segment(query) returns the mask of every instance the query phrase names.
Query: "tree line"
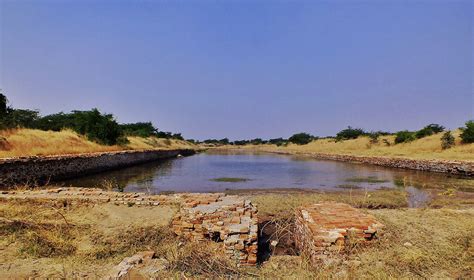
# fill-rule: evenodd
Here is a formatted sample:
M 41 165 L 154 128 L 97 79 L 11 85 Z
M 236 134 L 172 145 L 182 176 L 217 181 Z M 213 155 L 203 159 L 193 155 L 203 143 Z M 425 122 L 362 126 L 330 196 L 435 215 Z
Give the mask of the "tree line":
M 368 132 L 360 128 L 354 128 L 350 126 L 338 132 L 335 136 L 322 137 L 315 136 L 305 132 L 297 133 L 288 138 L 277 138 L 265 140 L 258 138 L 247 140 L 241 140 L 231 141 L 227 138 L 219 139 L 208 139 L 203 141 L 201 143 L 219 145 L 246 145 L 251 144 L 255 145 L 268 144 L 273 144 L 279 146 L 285 146 L 291 143 L 299 145 L 304 145 L 318 139 L 332 139 L 336 142 L 354 139 L 363 136 L 369 137 L 371 145 L 372 144 L 378 143 L 381 136 L 395 135 L 394 143 L 390 143 L 387 139 L 383 139 L 384 144 L 388 146 L 397 144 L 406 143 L 432 135 L 444 132 L 441 138 L 441 147 L 444 149 L 448 149 L 455 145 L 455 139 L 450 130 L 446 131 L 444 127 L 438 124 L 430 124 L 417 131 L 412 131 L 404 130 L 393 133 L 385 131 L 374 131 Z M 470 120 L 465 123 L 465 127 L 460 128 L 461 132 L 460 137 L 463 143 L 474 143 L 474 120 Z
M 127 136 L 150 137 L 152 136 L 161 138 L 185 140 L 180 133 L 175 133 L 160 131 L 150 122 L 142 122 L 122 124 L 118 123 L 113 114 L 102 113 L 96 108 L 84 111 L 75 110 L 68 113 L 61 112 L 44 116 L 40 115 L 39 111 L 27 109 L 16 109 L 8 105 L 8 99 L 4 94 L 0 93 L 0 129 L 19 128 L 28 128 L 44 130 L 59 131 L 63 129 L 71 129 L 79 134 L 86 136 L 89 140 L 106 145 L 123 145 L 128 143 Z

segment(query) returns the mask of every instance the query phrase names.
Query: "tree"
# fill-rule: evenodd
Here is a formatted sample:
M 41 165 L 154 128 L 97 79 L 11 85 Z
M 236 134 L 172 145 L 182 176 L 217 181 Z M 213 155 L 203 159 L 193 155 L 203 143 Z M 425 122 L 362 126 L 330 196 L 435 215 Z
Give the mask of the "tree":
M 454 146 L 455 144 L 455 139 L 453 135 L 452 135 L 450 131 L 446 131 L 441 138 L 441 146 L 443 150 L 446 149 L 448 149 Z
M 271 144 L 273 144 L 279 146 L 283 145 L 289 141 L 285 139 L 284 139 L 280 137 L 280 138 L 269 139 L 271 140 L 267 141 Z
M 158 132 L 158 129 L 154 127 L 152 123 L 150 122 L 138 122 L 136 123 L 120 124 L 120 126 L 126 136 L 133 136 L 144 137 L 144 138 L 152 136 L 156 136 Z
M 461 132 L 462 131 L 460 135 L 461 138 L 463 143 L 474 143 L 474 120 L 470 120 L 465 123 L 466 128 L 461 128 Z
M 418 139 L 435 134 L 444 131 L 445 128 L 442 126 L 438 124 L 431 124 L 426 126 L 420 130 L 416 132 L 415 137 Z
M 94 109 L 87 111 L 73 111 L 70 113 L 59 113 L 45 116 L 35 121 L 32 127 L 44 130 L 48 130 L 59 131 L 65 128 L 69 128 L 80 134 L 85 135 L 89 140 L 108 145 L 123 144 L 128 142 L 120 126 L 116 121 L 112 114 L 102 114 L 99 110 L 94 108 Z
M 357 128 L 352 128 L 351 126 L 347 126 L 349 127 L 343 130 L 342 130 L 336 134 L 336 140 L 342 140 L 355 139 L 359 137 L 360 136 L 365 134 L 365 132 L 363 129 Z
M 403 130 L 405 131 L 400 131 L 396 133 L 395 144 L 403 143 L 412 141 L 416 139 L 415 134 L 414 132 L 411 132 L 407 130 Z
M 224 138 L 219 140 L 219 144 L 224 145 L 228 145 L 230 143 L 228 138 Z
M 260 138 L 257 138 L 250 140 L 250 143 L 254 145 L 259 145 L 264 144 L 264 141 Z
M 39 118 L 39 112 L 35 110 L 21 109 L 15 109 L 7 108 L 7 113 L 5 118 L 4 121 L 6 123 L 7 127 L 14 127 L 33 128 L 35 124 L 35 123 Z
M 7 103 L 8 101 L 5 95 L 0 92 L 0 120 L 1 120 L 6 117 L 7 111 Z
M 307 133 L 301 132 L 303 133 L 298 133 L 291 136 L 288 140 L 290 142 L 298 145 L 302 145 L 310 143 L 311 141 L 315 139 L 315 137 Z

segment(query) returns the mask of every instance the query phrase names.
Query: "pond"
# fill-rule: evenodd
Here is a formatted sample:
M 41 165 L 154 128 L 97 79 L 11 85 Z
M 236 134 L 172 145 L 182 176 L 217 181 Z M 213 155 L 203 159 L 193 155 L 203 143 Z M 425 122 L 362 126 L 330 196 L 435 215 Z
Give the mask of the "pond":
M 381 167 L 377 166 L 324 160 L 317 160 L 305 157 L 281 155 L 265 153 L 215 152 L 207 152 L 192 156 L 149 163 L 113 171 L 87 176 L 65 181 L 64 184 L 81 187 L 103 187 L 105 183 L 128 192 L 144 192 L 155 193 L 178 192 L 221 192 L 231 189 L 305 189 L 328 190 L 373 190 L 385 188 L 403 188 L 420 203 L 427 200 L 429 196 L 422 190 L 431 188 L 442 189 L 455 188 L 462 191 L 465 185 L 465 191 L 472 190 L 473 180 L 468 180 L 452 175 Z

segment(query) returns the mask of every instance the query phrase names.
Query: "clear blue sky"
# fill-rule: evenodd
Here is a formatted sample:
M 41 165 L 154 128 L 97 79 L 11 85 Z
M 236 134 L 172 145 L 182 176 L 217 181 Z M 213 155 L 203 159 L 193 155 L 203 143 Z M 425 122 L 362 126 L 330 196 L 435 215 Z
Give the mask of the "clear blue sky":
M 199 139 L 228 137 L 232 139 L 286 137 L 296 132 L 305 131 L 321 136 L 332 135 L 348 125 L 374 130 L 417 129 L 433 121 L 455 129 L 474 116 L 473 83 L 473 1 L 221 1 L 74 1 L 66 0 L 44 1 L 16 1 L 0 0 L 1 47 L 0 84 L 14 107 L 39 109 L 43 114 L 96 107 L 103 111 L 115 114 L 120 122 L 152 121 L 162 130 L 180 132 L 186 137 Z

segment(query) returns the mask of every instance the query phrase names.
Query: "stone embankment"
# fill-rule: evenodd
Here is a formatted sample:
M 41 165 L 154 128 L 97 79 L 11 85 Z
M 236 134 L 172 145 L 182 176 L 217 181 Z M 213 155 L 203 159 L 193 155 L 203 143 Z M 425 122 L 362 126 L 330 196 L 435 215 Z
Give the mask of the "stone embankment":
M 8 187 L 20 184 L 42 184 L 46 182 L 70 178 L 129 166 L 142 163 L 163 159 L 176 157 L 179 155 L 190 155 L 196 152 L 193 150 L 148 150 L 144 151 L 126 151 L 95 153 L 72 155 L 49 156 L 0 159 L 0 186 Z
M 348 245 L 358 243 L 366 243 L 381 234 L 382 224 L 377 221 L 372 215 L 365 214 L 349 205 L 344 203 L 325 202 L 297 209 L 296 214 L 296 231 L 295 235 L 297 248 L 310 259 L 313 264 L 317 264 L 318 261 L 326 261 L 330 256 L 343 251 Z
M 474 176 L 474 161 L 470 162 L 466 161 L 431 160 L 416 159 L 385 157 L 353 156 L 355 155 L 326 154 L 324 153 L 297 153 L 281 151 L 268 151 L 274 153 L 292 155 L 296 155 L 309 156 L 316 159 L 332 160 L 357 163 L 361 163 L 381 166 L 395 168 L 399 168 L 442 173 L 447 173 L 466 176 Z

